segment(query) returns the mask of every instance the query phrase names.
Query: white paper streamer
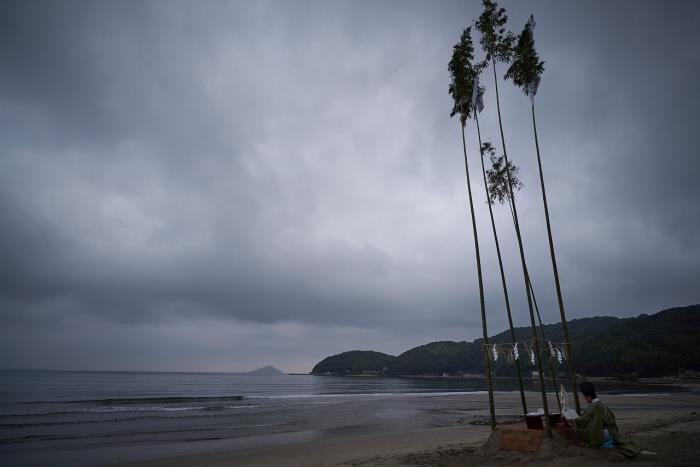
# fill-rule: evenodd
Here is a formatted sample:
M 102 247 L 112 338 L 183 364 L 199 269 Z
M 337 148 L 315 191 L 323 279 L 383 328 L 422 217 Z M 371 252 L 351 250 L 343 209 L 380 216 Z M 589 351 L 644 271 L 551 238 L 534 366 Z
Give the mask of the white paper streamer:
M 530 28 L 530 30 L 534 35 L 534 29 L 536 25 L 536 23 L 534 19 L 534 15 L 531 14 L 527 22 Z
M 492 350 L 494 363 L 498 361 L 498 354 L 496 345 L 494 344 Z
M 533 350 L 531 350 L 530 353 L 530 360 L 532 365 L 534 366 L 536 362 L 535 358 L 535 354 Z
M 568 410 L 568 399 L 566 391 L 563 385 L 560 385 L 559 399 L 560 399 L 562 413 L 566 413 Z
M 534 81 L 527 84 L 526 89 L 527 96 L 530 98 L 532 104 L 533 102 L 534 105 L 534 99 L 538 89 L 538 87 L 540 83 L 540 77 L 537 77 Z
M 476 112 L 482 112 L 484 107 L 483 100 L 483 95 L 479 91 L 479 77 L 478 75 L 474 78 L 473 85 L 472 100 L 471 105 L 472 103 L 472 109 L 474 113 L 474 117 L 476 118 Z
M 513 349 L 513 356 L 515 360 L 518 360 L 519 358 L 518 343 L 516 342 Z
M 552 357 L 556 357 L 554 347 L 552 345 L 551 341 L 548 341 L 548 343 L 550 351 Z

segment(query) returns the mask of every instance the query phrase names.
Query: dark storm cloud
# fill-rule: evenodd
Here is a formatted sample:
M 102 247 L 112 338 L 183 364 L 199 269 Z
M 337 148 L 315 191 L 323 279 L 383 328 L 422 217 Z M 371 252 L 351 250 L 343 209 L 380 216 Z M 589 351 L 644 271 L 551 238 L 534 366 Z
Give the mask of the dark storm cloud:
M 362 347 L 393 352 L 436 339 L 469 339 L 479 336 L 478 302 L 457 122 L 449 119 L 446 63 L 460 32 L 480 12 L 478 3 L 364 3 L 151 2 L 4 2 L 0 21 L 0 206 L 4 221 L 0 236 L 0 296 L 4 365 L 184 369 L 238 369 L 270 363 L 303 371 L 325 354 Z M 538 122 L 565 297 L 570 318 L 602 314 L 628 315 L 697 302 L 700 212 L 695 140 L 700 12 L 693 1 L 665 7 L 651 2 L 551 3 L 505 4 L 517 33 L 531 11 L 537 17 L 536 42 L 547 67 L 537 99 Z M 508 152 L 520 166 L 526 187 L 519 200 L 527 252 L 545 321 L 558 319 L 543 221 L 527 97 L 506 82 L 501 88 Z M 467 133 L 483 250 L 490 330 L 501 331 L 506 324 L 476 159 L 476 135 L 470 124 Z M 518 325 L 527 321 L 513 233 L 503 207 L 497 211 Z M 481 132 L 500 146 L 490 74 Z

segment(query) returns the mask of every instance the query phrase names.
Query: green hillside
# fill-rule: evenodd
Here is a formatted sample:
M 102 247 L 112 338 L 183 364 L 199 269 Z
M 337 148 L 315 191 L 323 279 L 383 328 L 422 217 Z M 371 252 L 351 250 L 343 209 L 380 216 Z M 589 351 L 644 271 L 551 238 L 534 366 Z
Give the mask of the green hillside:
M 411 349 L 398 356 L 394 364 L 389 367 L 390 373 L 401 374 L 454 374 L 462 372 L 471 373 L 483 371 L 484 360 L 480 345 L 466 342 L 441 341 L 428 344 Z
M 643 377 L 649 377 L 676 374 L 679 368 L 700 370 L 700 304 L 686 307 L 668 309 L 652 315 L 642 315 L 632 318 L 596 317 L 573 320 L 568 323 L 573 346 L 573 352 L 578 372 L 590 376 L 609 376 L 634 372 Z M 313 368 L 312 373 L 357 374 L 377 372 L 398 375 L 432 375 L 469 373 L 474 374 L 483 373 L 484 361 L 481 338 L 471 342 L 455 342 L 447 341 L 435 342 L 413 348 L 396 357 L 378 352 L 366 351 L 347 352 L 324 359 Z M 544 332 L 554 342 L 563 340 L 561 324 L 545 325 Z M 496 375 L 505 376 L 514 374 L 514 367 L 500 360 L 495 367 Z M 533 333 L 528 326 L 515 329 L 518 341 L 530 339 Z M 489 338 L 494 343 L 510 343 L 510 333 L 506 331 Z M 521 367 L 527 372 L 532 369 L 526 364 Z
M 376 371 L 381 371 L 395 360 L 396 357 L 379 352 L 371 351 L 350 351 L 325 358 L 313 367 L 312 373 L 362 374 L 363 372 Z

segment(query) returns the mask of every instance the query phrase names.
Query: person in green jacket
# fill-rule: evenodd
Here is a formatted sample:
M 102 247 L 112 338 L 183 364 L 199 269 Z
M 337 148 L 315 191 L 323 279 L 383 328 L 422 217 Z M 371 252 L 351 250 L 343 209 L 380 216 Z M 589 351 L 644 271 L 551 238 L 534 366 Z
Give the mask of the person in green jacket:
M 587 381 L 585 381 L 579 384 L 579 388 L 585 399 L 590 405 L 586 408 L 580 416 L 573 421 L 573 427 L 581 438 L 583 444 L 587 446 L 601 448 L 618 448 L 622 454 L 632 457 L 638 454 L 641 450 L 633 443 L 623 441 L 619 433 L 618 427 L 613 413 L 597 396 L 593 384 Z

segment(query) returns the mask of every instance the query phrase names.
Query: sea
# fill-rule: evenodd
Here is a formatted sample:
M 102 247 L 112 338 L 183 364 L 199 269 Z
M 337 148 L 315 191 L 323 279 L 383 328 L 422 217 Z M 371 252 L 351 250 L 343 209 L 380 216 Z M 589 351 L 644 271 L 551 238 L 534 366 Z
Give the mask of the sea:
M 222 373 L 2 370 L 0 374 L 0 465 L 96 465 L 104 463 L 140 460 L 222 449 L 239 449 L 277 443 L 297 442 L 325 437 L 427 427 L 447 426 L 465 421 L 465 415 L 484 416 L 484 378 L 424 378 L 346 377 L 302 375 L 256 376 Z M 634 385 L 599 383 L 600 394 L 666 394 L 683 389 L 670 386 Z M 516 391 L 516 380 L 498 379 L 496 385 L 497 394 Z M 529 381 L 529 390 L 535 389 Z

